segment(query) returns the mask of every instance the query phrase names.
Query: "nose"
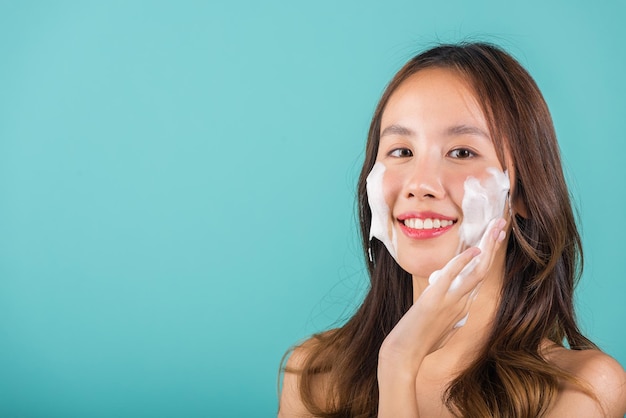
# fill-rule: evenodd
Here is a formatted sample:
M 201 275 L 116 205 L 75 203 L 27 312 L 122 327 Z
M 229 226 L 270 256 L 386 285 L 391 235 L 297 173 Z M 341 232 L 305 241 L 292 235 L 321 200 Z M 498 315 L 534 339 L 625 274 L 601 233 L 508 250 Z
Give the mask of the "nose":
M 436 158 L 429 158 L 425 156 L 422 158 L 416 158 L 412 164 L 410 176 L 408 176 L 404 194 L 406 198 L 423 200 L 430 199 L 441 199 L 445 197 L 445 188 L 443 187 L 441 175 L 441 167 Z

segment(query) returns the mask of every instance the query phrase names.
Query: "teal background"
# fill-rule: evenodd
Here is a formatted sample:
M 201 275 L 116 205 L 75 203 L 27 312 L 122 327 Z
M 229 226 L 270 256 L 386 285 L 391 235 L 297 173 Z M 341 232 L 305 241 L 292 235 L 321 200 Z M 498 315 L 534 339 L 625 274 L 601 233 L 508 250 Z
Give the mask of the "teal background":
M 497 42 L 516 56 L 536 78 L 552 110 L 572 191 L 580 209 L 587 264 L 576 298 L 583 329 L 610 354 L 626 365 L 624 224 L 626 165 L 624 161 L 626 90 L 625 8 L 623 2 L 528 1 L 524 2 L 327 1 L 305 2 L 273 0 L 261 2 L 139 1 L 0 1 L 0 416 L 23 417 L 195 416 L 264 417 L 276 415 L 277 370 L 283 353 L 291 344 L 346 317 L 358 302 L 366 283 L 356 229 L 354 194 L 369 119 L 386 82 L 411 55 L 436 41 L 455 41 L 469 37 Z

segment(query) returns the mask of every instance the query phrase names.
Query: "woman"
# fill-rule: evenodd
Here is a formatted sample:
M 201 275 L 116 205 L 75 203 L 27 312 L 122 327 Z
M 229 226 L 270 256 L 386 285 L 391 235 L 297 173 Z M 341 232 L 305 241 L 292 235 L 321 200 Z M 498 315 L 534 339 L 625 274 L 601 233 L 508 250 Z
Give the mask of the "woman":
M 428 417 L 451 416 L 476 417 L 622 417 L 626 411 L 626 373 L 615 360 L 598 350 L 577 328 L 573 305 L 574 285 L 580 275 L 582 251 L 563 174 L 553 125 L 546 105 L 534 81 L 516 60 L 500 49 L 487 43 L 438 46 L 413 58 L 394 77 L 381 98 L 372 120 L 358 190 L 361 232 L 371 280 L 370 290 L 356 313 L 343 327 L 316 335 L 293 350 L 285 369 L 279 416 L 371 417 Z M 495 214 L 485 218 L 474 239 L 467 239 L 475 205 L 469 196 L 473 193 L 484 197 L 483 204 Z

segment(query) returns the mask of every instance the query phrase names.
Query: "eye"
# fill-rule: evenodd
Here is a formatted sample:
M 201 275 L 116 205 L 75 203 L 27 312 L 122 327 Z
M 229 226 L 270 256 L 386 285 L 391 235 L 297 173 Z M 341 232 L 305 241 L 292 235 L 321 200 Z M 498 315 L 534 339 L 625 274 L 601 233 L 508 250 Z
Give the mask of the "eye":
M 453 158 L 458 159 L 468 159 L 476 156 L 476 154 L 472 151 L 466 148 L 460 148 L 450 151 L 448 155 Z
M 388 154 L 388 156 L 393 157 L 400 158 L 404 158 L 413 156 L 413 154 L 411 150 L 407 148 L 398 148 L 391 150 Z

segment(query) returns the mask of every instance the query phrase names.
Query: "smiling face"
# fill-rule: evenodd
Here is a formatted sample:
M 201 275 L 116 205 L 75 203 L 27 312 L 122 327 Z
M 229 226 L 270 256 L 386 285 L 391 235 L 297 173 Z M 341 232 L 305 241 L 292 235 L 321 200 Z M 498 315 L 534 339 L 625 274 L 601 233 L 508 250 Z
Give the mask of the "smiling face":
M 380 183 L 381 193 L 388 208 L 387 229 L 394 237 L 397 263 L 405 270 L 417 277 L 427 278 L 434 270 L 442 268 L 459 250 L 459 234 L 464 217 L 463 208 L 464 186 L 468 177 L 483 182 L 492 176 L 492 167 L 500 172 L 504 170 L 497 156 L 484 115 L 470 87 L 458 74 L 449 69 L 429 68 L 412 75 L 399 86 L 391 96 L 382 115 L 379 146 L 376 161 L 378 173 L 384 168 Z

